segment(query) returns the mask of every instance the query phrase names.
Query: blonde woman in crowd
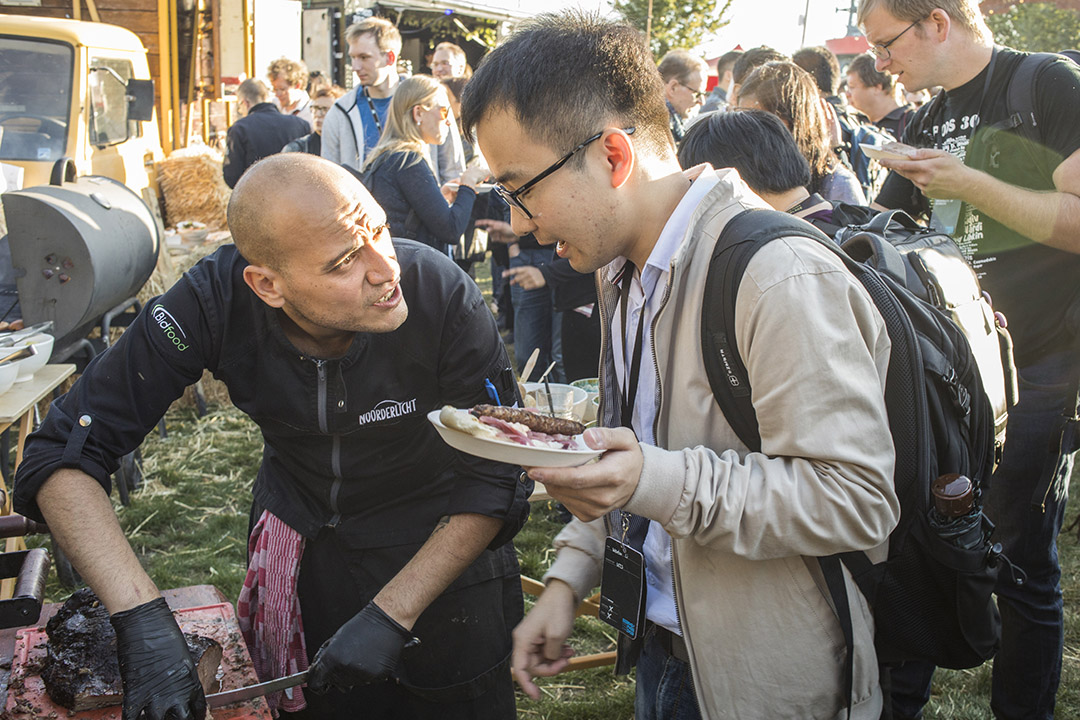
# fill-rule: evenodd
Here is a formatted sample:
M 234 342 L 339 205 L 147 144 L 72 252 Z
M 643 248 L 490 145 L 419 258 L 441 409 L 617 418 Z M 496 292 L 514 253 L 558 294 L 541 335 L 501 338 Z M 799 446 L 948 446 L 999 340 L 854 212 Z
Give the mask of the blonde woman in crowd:
M 489 174 L 486 167 L 467 168 L 457 183 L 448 183 L 440 188 L 428 160 L 428 144 L 442 144 L 450 130 L 450 103 L 446 90 L 440 82 L 428 76 L 415 76 L 399 83 L 388 109 L 386 123 L 379 141 L 369 154 L 363 173 L 363 181 L 387 215 L 392 235 L 416 240 L 442 251 L 456 243 L 468 224 L 475 199 L 475 186 Z

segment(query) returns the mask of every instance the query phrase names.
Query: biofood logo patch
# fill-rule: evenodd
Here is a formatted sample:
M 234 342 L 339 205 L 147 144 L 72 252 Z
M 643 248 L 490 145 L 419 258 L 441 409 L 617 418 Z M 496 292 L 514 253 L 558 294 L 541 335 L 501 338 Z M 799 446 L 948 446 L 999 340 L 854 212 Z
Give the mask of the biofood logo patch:
M 188 340 L 186 334 L 180 327 L 173 316 L 161 305 L 157 304 L 151 308 L 151 314 L 157 325 L 161 328 L 165 335 L 176 347 L 181 352 L 186 350 L 189 346 Z

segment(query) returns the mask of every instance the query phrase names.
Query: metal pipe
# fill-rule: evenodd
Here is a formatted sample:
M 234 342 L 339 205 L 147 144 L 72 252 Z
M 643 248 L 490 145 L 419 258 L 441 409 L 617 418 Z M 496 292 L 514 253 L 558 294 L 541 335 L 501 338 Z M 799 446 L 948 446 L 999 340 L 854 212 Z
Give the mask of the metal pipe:
M 210 145 L 210 99 L 204 96 L 201 100 L 202 139 L 205 145 Z
M 171 93 L 173 134 L 173 147 L 183 147 L 185 143 L 182 137 L 181 128 L 181 112 L 179 78 L 179 63 L 180 59 L 178 47 L 178 0 L 168 0 L 170 24 L 169 43 L 171 57 L 169 66 Z
M 4 538 L 21 537 L 27 535 L 49 533 L 48 527 L 44 524 L 36 522 L 24 516 L 16 514 L 5 515 L 0 516 L 0 538 Z
M 803 23 L 802 36 L 800 44 L 800 47 L 805 47 L 806 40 L 806 36 L 808 21 L 808 17 L 810 4 L 810 0 L 806 0 L 805 9 L 804 7 Z
M 158 37 L 159 53 L 158 57 L 159 103 L 159 117 L 160 141 L 165 155 L 170 154 L 173 148 L 172 117 L 172 91 L 170 82 L 172 61 L 170 39 L 169 0 L 158 0 L 157 4 L 158 22 Z
M 653 0 L 648 0 L 647 16 L 646 21 L 646 44 L 648 47 L 651 43 L 651 31 L 653 15 Z

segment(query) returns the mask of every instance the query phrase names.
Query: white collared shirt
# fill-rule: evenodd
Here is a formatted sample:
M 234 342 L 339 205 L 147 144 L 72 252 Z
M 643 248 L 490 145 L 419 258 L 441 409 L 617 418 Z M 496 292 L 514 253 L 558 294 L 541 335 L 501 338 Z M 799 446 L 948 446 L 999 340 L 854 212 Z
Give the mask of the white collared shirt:
M 620 393 L 626 389 L 633 353 L 639 316 L 644 312 L 642 343 L 643 347 L 636 396 L 631 424 L 639 440 L 655 446 L 654 426 L 656 415 L 656 361 L 652 343 L 652 322 L 662 302 L 669 279 L 671 262 L 688 233 L 692 214 L 719 180 L 714 171 L 700 166 L 685 173 L 693 182 L 667 221 L 644 267 L 634 275 L 629 292 L 626 328 L 622 328 L 621 298 L 612 315 L 612 349 L 614 354 L 616 375 Z M 671 559 L 671 538 L 659 523 L 651 520 L 644 546 L 646 565 L 646 619 L 681 635 L 675 606 Z M 605 267 L 609 281 L 617 275 L 625 263 L 625 258 L 618 258 Z

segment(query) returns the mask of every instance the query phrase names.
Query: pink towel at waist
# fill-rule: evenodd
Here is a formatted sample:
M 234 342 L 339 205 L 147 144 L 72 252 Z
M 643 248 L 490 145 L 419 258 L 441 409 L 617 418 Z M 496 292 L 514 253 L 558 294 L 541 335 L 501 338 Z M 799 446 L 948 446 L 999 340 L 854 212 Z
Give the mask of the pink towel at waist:
M 261 683 L 298 672 L 309 668 L 299 600 L 296 591 L 305 538 L 268 511 L 264 511 L 249 538 L 249 567 L 237 604 L 238 621 Z M 304 709 L 306 704 L 301 688 L 297 687 L 266 696 L 275 717 L 278 709 L 294 712 Z

